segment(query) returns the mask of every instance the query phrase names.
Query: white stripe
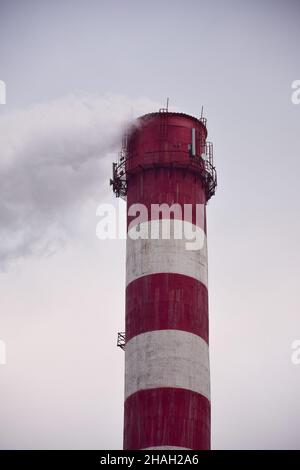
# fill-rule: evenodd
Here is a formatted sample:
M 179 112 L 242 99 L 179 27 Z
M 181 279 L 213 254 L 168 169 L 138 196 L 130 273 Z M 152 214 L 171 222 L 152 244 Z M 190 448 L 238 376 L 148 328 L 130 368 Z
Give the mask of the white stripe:
M 126 343 L 125 352 L 125 399 L 137 391 L 142 390 L 163 387 L 183 388 L 199 393 L 210 400 L 209 365 L 209 355 L 208 344 L 200 337 L 192 333 L 179 330 L 159 330 L 140 334 L 132 338 Z
M 189 222 L 177 220 L 177 221 L 164 219 L 159 221 L 155 220 L 139 224 L 140 233 L 144 236 L 154 233 L 161 233 L 161 228 L 167 221 L 171 226 L 171 235 L 181 227 L 182 234 L 196 233 L 198 242 L 193 242 L 187 238 L 177 239 L 173 236 L 169 239 L 160 239 L 143 238 L 133 239 L 136 234 L 136 226 L 128 231 L 127 244 L 126 277 L 126 285 L 138 278 L 148 275 L 158 273 L 175 273 L 185 275 L 196 279 L 203 283 L 206 287 L 208 286 L 207 263 L 207 246 L 206 237 L 202 229 Z M 200 243 L 201 249 L 190 249 L 194 246 L 199 246 Z

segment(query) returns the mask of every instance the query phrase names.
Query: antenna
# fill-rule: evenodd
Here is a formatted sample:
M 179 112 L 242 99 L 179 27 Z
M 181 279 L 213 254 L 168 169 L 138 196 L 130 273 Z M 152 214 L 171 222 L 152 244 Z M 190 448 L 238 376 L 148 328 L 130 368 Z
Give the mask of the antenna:
M 166 108 L 160 108 L 159 111 L 161 113 L 167 113 L 168 111 L 169 101 L 169 97 L 167 97 Z
M 201 120 L 203 117 L 203 106 L 202 104 L 201 111 Z

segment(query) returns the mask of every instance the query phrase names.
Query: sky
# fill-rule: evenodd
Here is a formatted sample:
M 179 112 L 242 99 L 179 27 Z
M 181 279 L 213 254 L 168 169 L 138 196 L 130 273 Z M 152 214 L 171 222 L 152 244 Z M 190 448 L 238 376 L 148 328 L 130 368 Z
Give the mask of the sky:
M 6 83 L 6 104 L 0 104 L 0 340 L 5 343 L 6 364 L 0 364 L 0 449 L 117 449 L 122 447 L 124 353 L 116 346 L 117 332 L 124 330 L 125 268 L 125 240 L 97 240 L 97 207 L 103 203 L 119 204 L 109 186 L 112 161 L 117 157 L 124 123 L 143 113 L 156 111 L 170 99 L 169 109 L 199 116 L 203 105 L 218 174 L 218 189 L 207 208 L 208 222 L 211 387 L 212 391 L 212 445 L 214 449 L 300 449 L 300 365 L 292 363 L 292 343 L 300 337 L 300 306 L 299 293 L 300 263 L 299 242 L 300 236 L 298 178 L 300 167 L 300 105 L 292 103 L 292 82 L 300 79 L 300 2 L 292 0 L 235 1 L 157 0 L 150 1 L 84 0 L 0 0 L 0 79 Z

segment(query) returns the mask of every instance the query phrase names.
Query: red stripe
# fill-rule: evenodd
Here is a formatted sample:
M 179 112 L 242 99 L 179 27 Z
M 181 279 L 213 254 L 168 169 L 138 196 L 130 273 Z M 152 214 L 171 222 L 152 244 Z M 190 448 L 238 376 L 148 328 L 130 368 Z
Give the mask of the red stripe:
M 126 161 L 126 172 L 148 163 L 167 164 L 171 165 L 175 162 L 190 163 L 191 159 L 188 148 L 191 143 L 191 129 L 195 127 L 196 133 L 196 154 L 199 155 L 204 151 L 204 145 L 207 135 L 207 131 L 204 125 L 198 120 L 186 115 L 173 115 L 168 113 L 164 116 L 158 114 L 139 119 L 139 125 L 130 134 L 128 145 L 129 158 Z
M 167 204 L 169 207 L 176 203 L 181 205 L 182 213 L 183 214 L 181 218 L 191 222 L 196 225 L 196 208 L 196 204 L 205 204 L 205 193 L 198 176 L 193 173 L 185 171 L 181 169 L 160 168 L 158 169 L 151 169 L 131 176 L 128 182 L 127 207 L 137 203 L 146 205 L 148 212 L 148 220 L 152 220 L 151 213 L 151 204 Z M 192 217 L 183 217 L 184 213 L 184 204 L 192 204 Z M 206 232 L 206 217 L 201 216 L 201 220 L 197 224 L 201 228 Z M 134 216 L 128 216 L 128 224 L 137 217 Z
M 198 393 L 187 390 L 176 388 L 158 388 L 154 389 L 142 390 L 130 396 L 125 403 L 124 438 L 124 449 L 132 450 L 158 446 L 169 446 L 184 447 L 199 450 L 210 448 L 210 402 L 204 397 Z
M 167 329 L 175 329 L 190 332 L 200 336 L 208 343 L 208 295 L 207 288 L 199 281 L 190 277 L 173 273 L 161 273 L 141 277 L 132 282 L 127 286 L 126 293 L 126 341 L 143 332 Z

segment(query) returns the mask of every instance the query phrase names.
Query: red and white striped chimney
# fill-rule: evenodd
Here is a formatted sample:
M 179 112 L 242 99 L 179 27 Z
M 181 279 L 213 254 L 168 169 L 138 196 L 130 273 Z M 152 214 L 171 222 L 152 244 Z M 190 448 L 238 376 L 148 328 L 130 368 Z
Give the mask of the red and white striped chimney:
M 207 271 L 206 204 L 215 191 L 216 174 L 212 159 L 212 146 L 206 142 L 207 132 L 205 118 L 198 119 L 189 115 L 162 110 L 158 113 L 153 113 L 140 117 L 124 142 L 120 160 L 114 167 L 113 188 L 117 196 L 127 196 L 128 223 L 126 274 L 125 391 L 124 428 L 124 449 L 210 449 L 210 393 L 208 327 L 208 292 Z M 201 246 L 196 249 L 187 248 L 190 238 L 189 233 L 203 234 Z M 171 236 L 165 239 L 161 231 L 167 220 L 171 227 Z M 182 228 L 183 238 L 176 238 L 173 232 Z M 144 206 L 146 211 L 139 212 L 136 203 Z M 172 210 L 174 204 L 181 209 L 181 214 Z M 151 238 L 151 234 L 159 230 L 159 237 Z M 160 212 L 152 208 L 162 204 Z M 185 212 L 185 206 L 193 209 Z

